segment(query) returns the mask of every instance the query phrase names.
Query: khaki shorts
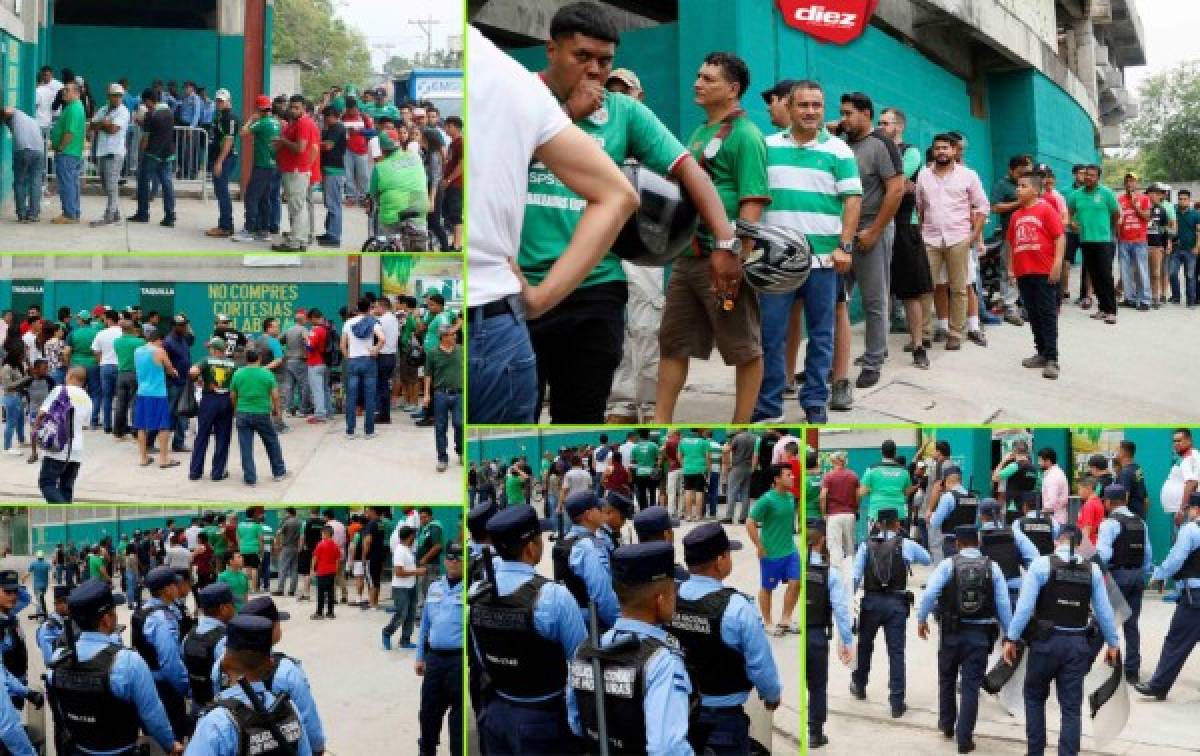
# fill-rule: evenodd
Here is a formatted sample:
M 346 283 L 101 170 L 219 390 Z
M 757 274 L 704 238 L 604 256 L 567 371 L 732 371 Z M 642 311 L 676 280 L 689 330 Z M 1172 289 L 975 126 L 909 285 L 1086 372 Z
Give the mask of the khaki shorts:
M 712 286 L 708 258 L 686 257 L 677 260 L 672 266 L 659 335 L 660 352 L 663 358 L 687 358 L 708 359 L 715 344 L 726 365 L 741 365 L 762 356 L 761 323 L 757 293 L 743 282 L 731 311 L 720 310 Z

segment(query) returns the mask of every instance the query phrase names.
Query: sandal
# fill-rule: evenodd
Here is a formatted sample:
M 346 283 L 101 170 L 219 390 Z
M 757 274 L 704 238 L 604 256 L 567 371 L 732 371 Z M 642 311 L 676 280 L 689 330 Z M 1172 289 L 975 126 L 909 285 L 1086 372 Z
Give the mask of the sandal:
M 1105 313 L 1098 311 L 1088 316 L 1092 319 L 1101 320 L 1107 317 Z
M 151 465 L 154 462 L 151 460 L 147 460 L 146 461 L 142 461 L 138 464 L 143 467 Z
M 785 625 L 777 624 L 772 634 L 773 637 L 780 638 L 784 637 L 788 631 Z
M 1117 324 L 1117 315 L 1106 315 L 1104 319 L 1106 324 L 1113 325 Z
M 181 462 L 178 460 L 172 460 L 165 464 L 159 464 L 160 469 L 164 469 L 169 468 L 180 466 Z

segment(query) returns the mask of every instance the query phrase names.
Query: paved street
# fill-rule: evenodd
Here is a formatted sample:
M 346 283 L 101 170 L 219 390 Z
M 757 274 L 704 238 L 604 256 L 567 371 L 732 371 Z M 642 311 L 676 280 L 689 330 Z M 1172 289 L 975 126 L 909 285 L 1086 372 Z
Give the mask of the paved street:
M 851 670 L 834 658 L 831 644 L 828 735 L 831 743 L 815 753 L 861 755 L 864 742 L 886 742 L 890 754 L 955 754 L 954 742 L 945 740 L 937 729 L 937 627 L 931 619 L 931 639 L 923 642 L 917 637 L 915 611 L 909 617 L 906 647 L 908 712 L 900 721 L 891 719 L 887 699 L 887 657 L 882 632 L 877 636 L 866 701 L 856 701 L 848 692 Z M 1083 750 L 1088 754 L 1127 754 L 1167 756 L 1196 752 L 1195 714 L 1200 698 L 1200 655 L 1193 654 L 1166 702 L 1144 699 L 1130 688 L 1131 716 L 1119 739 L 1100 751 L 1090 736 L 1092 731 L 1085 702 Z M 985 693 L 981 697 L 976 738 L 979 753 L 1025 754 L 1024 719 L 1011 717 L 995 698 Z M 1142 679 L 1148 679 L 1154 670 L 1175 605 L 1163 603 L 1157 593 L 1147 593 L 1141 617 Z M 1058 735 L 1059 711 L 1053 693 L 1047 707 L 1049 753 L 1054 751 Z M 908 586 L 918 597 L 931 569 L 917 566 Z M 1100 662 L 1092 674 L 1100 674 Z

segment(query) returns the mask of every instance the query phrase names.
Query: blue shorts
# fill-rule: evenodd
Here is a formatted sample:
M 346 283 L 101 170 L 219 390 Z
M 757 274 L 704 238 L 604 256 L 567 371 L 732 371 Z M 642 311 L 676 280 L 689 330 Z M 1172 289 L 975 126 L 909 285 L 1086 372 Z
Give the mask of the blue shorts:
M 760 558 L 761 587 L 772 592 L 781 582 L 800 579 L 800 563 L 798 551 L 786 556 L 775 558 Z
M 170 410 L 170 404 L 167 397 L 145 396 L 138 395 L 135 399 L 133 417 L 133 427 L 138 430 L 144 430 L 152 433 L 163 430 L 170 430 L 173 426 Z

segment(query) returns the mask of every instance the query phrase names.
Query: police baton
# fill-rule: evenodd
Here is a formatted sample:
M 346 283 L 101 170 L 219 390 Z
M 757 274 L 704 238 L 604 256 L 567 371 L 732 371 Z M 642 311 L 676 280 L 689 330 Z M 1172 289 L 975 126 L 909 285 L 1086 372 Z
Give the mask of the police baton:
M 284 736 L 278 725 L 272 718 L 273 713 L 282 705 L 291 704 L 287 693 L 280 694 L 271 710 L 267 710 L 264 704 L 244 676 L 238 679 L 239 686 L 248 699 L 252 707 L 261 720 L 266 726 L 278 744 L 288 756 L 297 756 L 298 746 L 288 741 Z
M 605 706 L 605 690 L 602 666 L 598 655 L 593 655 L 591 661 L 593 676 L 593 683 L 597 713 L 597 725 L 599 741 L 599 752 L 601 756 L 609 756 L 609 747 Z M 598 628 L 598 615 L 595 601 L 589 598 L 588 604 L 589 622 L 589 643 L 598 652 L 600 648 L 600 634 Z

